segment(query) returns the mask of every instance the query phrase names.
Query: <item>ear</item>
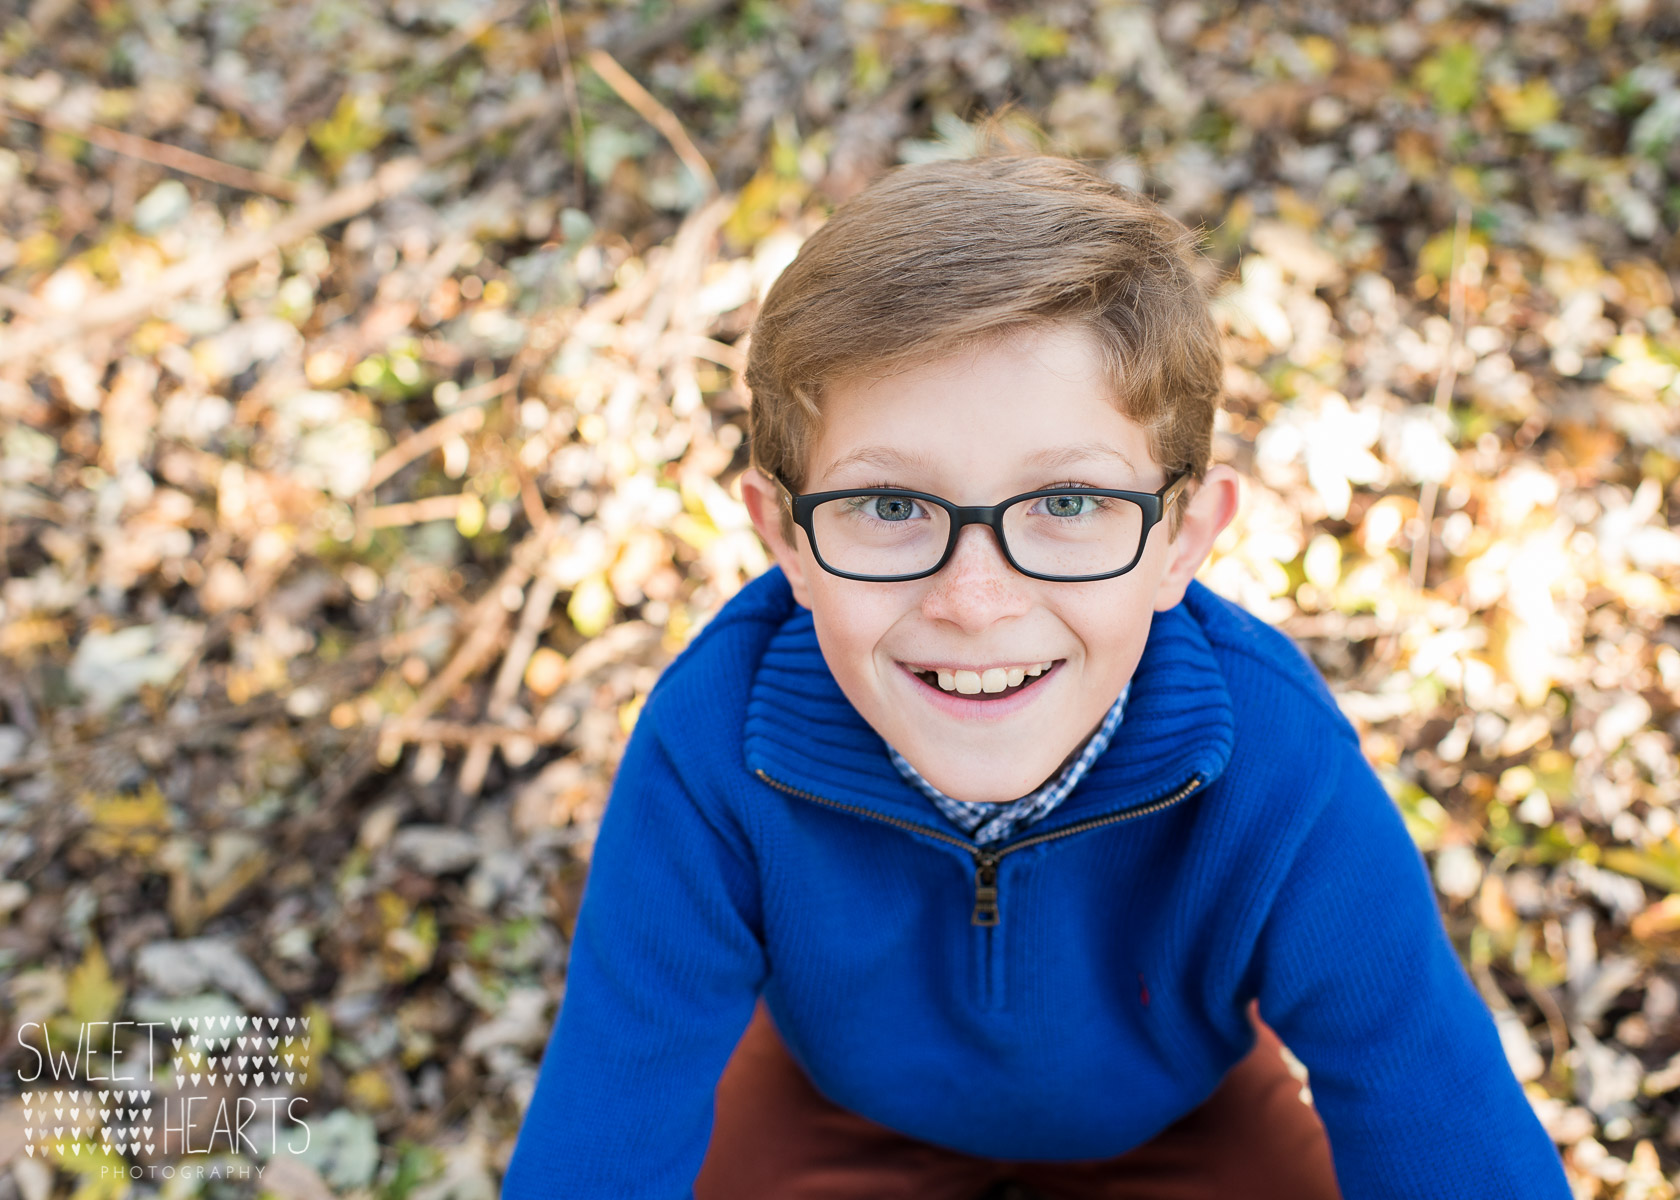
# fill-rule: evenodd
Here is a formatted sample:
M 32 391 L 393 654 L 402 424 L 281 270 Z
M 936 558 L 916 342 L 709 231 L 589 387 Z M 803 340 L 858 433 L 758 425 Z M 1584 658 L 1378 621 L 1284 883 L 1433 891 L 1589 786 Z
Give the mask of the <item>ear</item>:
M 1166 611 L 1181 602 L 1190 582 L 1207 558 L 1216 539 L 1237 512 L 1240 495 L 1239 478 L 1232 468 L 1222 463 L 1209 467 L 1199 486 L 1194 485 L 1185 509 L 1178 536 L 1169 543 L 1167 565 L 1159 583 L 1153 608 L 1157 612 Z
M 807 609 L 811 607 L 803 560 L 798 549 L 782 537 L 780 515 L 782 510 L 780 489 L 755 467 L 749 467 L 740 477 L 742 498 L 755 528 L 786 577 L 796 602 Z M 802 539 L 804 534 L 795 526 L 795 539 Z

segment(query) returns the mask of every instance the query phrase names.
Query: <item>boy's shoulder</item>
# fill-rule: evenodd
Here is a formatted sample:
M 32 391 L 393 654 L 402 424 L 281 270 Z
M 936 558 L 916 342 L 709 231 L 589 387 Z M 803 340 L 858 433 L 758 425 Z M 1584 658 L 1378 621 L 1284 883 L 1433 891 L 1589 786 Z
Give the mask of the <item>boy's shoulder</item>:
M 1289 635 L 1260 619 L 1244 607 L 1212 590 L 1199 580 L 1192 580 L 1184 596 L 1184 605 L 1203 630 L 1231 685 L 1261 680 L 1284 689 L 1285 702 L 1298 710 L 1303 708 L 1358 744 L 1358 735 L 1336 701 L 1319 669 Z

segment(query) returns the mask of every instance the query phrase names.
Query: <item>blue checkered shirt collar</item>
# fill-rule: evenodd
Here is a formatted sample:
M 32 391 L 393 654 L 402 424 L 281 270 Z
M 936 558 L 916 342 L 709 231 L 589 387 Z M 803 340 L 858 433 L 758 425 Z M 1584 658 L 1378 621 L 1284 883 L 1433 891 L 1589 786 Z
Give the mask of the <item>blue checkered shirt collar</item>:
M 1129 679 L 1098 728 L 1075 759 L 1053 780 L 1028 795 L 1004 804 L 962 801 L 949 796 L 933 786 L 892 746 L 887 747 L 892 762 L 905 779 L 927 796 L 947 819 L 981 845 L 999 841 L 1045 816 L 1060 804 L 1105 749 L 1122 719 L 1131 684 Z

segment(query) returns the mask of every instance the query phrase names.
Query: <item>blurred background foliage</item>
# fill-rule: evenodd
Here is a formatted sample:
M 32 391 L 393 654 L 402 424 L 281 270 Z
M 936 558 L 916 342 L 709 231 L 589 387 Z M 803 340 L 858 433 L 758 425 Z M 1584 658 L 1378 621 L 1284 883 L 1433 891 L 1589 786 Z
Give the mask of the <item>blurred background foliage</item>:
M 1205 234 L 1230 365 L 1215 454 L 1242 472 L 1245 502 L 1202 577 L 1297 638 L 1327 675 L 1428 859 L 1449 927 L 1581 1196 L 1672 1197 L 1680 1162 L 1680 766 L 1679 338 L 1673 296 L 1680 255 L 1680 21 L 1654 0 L 1295 3 L 734 2 L 37 0 L 0 8 L 0 994 L 12 1069 L 17 1026 L 235 1010 L 311 1014 L 313 1155 L 273 1160 L 262 1182 L 101 1181 L 94 1154 L 25 1153 L 18 1097 L 0 1120 L 0 1192 L 31 1199 L 199 1192 L 426 1200 L 494 1196 L 563 986 L 570 924 L 616 760 L 658 671 L 766 560 L 733 486 L 744 463 L 743 337 L 765 288 L 832 208 L 889 165 L 973 153 L 977 121 L 1011 104 L 1025 135 L 1151 195 Z

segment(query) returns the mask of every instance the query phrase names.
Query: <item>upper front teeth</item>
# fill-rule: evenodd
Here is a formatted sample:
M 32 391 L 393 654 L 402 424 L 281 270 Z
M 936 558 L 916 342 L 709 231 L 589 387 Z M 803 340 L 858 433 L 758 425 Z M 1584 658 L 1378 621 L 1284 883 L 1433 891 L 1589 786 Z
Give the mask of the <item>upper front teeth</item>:
M 1026 676 L 1037 676 L 1054 665 L 1052 660 L 1024 667 L 1002 668 L 993 668 L 981 671 L 937 669 L 938 686 L 943 690 L 962 694 L 995 693 L 1020 684 Z

